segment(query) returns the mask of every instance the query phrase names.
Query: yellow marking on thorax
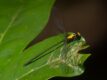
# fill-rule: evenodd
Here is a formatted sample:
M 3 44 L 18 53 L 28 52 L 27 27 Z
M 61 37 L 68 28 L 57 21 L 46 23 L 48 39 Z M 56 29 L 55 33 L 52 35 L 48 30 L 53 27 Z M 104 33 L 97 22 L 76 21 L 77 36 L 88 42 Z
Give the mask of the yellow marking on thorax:
M 68 36 L 67 39 L 71 39 L 75 37 L 75 34 L 72 34 Z

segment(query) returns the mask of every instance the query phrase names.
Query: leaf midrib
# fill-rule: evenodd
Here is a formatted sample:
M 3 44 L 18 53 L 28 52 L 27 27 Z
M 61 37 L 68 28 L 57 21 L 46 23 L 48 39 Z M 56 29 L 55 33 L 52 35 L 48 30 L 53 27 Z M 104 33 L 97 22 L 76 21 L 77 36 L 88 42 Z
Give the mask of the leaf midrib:
M 5 36 L 8 31 L 12 26 L 12 24 L 13 24 L 20 13 L 22 9 L 23 8 L 19 8 L 14 15 L 13 15 L 11 20 L 7 27 L 3 33 L 1 33 L 0 42 L 0 46 Z

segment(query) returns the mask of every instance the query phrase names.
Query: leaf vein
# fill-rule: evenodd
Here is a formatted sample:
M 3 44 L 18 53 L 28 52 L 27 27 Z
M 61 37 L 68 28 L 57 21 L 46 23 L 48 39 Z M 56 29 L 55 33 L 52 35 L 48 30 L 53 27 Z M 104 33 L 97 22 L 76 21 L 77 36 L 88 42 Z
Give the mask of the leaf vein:
M 15 21 L 22 9 L 20 7 L 16 12 L 12 18 L 5 31 L 1 34 L 0 43 L 1 44 L 5 36 L 8 31 L 12 26 L 12 25 Z

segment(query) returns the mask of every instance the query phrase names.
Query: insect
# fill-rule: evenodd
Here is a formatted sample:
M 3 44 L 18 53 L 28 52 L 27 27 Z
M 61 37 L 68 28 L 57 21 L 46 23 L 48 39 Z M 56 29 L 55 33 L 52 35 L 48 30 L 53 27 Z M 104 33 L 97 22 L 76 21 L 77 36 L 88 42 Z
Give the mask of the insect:
M 60 41 L 60 42 L 56 44 L 41 53 L 39 55 L 37 55 L 33 58 L 29 60 L 28 62 L 24 64 L 24 66 L 30 65 L 31 64 L 42 58 L 43 57 L 49 54 L 58 48 L 64 45 L 60 43 L 64 43 L 64 40 Z M 79 40 L 81 39 L 81 36 L 79 32 L 75 34 L 75 33 L 67 33 L 65 40 L 66 40 L 66 45 L 65 46 L 70 43 L 74 41 Z M 56 45 L 57 47 L 54 50 L 49 51 L 51 48 L 55 47 Z M 66 55 L 66 52 L 64 54 L 61 54 L 63 57 L 66 57 L 64 55 Z M 64 50 L 66 47 L 63 50 Z M 57 45 L 58 45 L 58 46 Z M 49 52 L 48 52 L 49 51 Z
M 54 19 L 54 23 L 55 23 L 57 27 L 60 31 L 61 32 L 64 34 L 64 40 L 63 40 L 52 46 L 46 50 L 37 55 L 29 60 L 29 61 L 24 64 L 24 66 L 27 66 L 35 62 L 45 56 L 50 54 L 51 55 L 48 60 L 47 62 L 50 64 L 53 64 L 54 63 L 58 65 L 63 63 L 68 65 L 69 66 L 78 65 L 80 57 L 79 58 L 78 53 L 79 51 L 88 47 L 86 44 L 85 46 L 86 42 L 84 38 L 83 38 L 79 32 L 75 33 L 70 32 L 69 34 L 69 32 L 67 33 L 64 28 L 64 24 L 60 21 L 58 19 Z M 51 52 L 54 52 L 55 50 L 59 49 L 60 49 L 58 56 L 56 58 L 55 55 Z M 53 16 L 55 16 L 54 13 Z

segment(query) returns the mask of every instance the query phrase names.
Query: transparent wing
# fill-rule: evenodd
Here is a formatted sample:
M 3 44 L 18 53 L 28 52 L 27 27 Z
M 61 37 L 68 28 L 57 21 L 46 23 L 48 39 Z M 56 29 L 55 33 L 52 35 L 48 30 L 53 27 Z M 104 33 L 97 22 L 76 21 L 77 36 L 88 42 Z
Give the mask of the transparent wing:
M 23 65 L 26 66 L 36 61 L 49 54 L 58 48 L 60 48 L 63 44 L 63 40 L 61 41 L 56 44 L 52 46 L 46 50 L 37 55 L 33 58 L 28 61 L 28 62 Z

